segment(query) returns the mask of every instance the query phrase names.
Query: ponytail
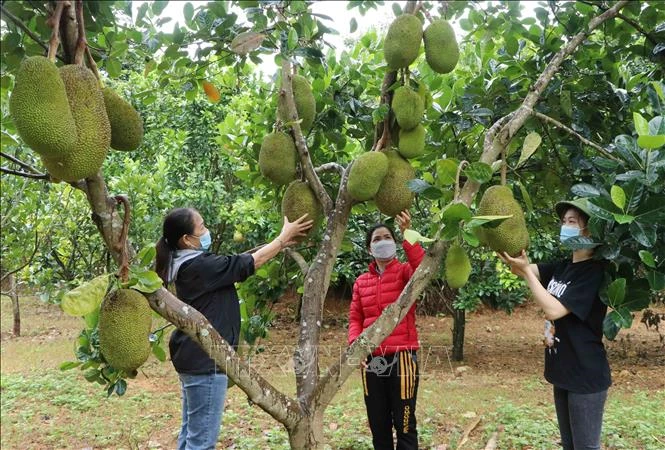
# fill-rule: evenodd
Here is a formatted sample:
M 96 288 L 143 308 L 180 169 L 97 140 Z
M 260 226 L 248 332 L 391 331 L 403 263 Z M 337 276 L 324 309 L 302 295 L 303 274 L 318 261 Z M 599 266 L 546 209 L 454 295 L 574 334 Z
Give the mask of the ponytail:
M 164 219 L 162 234 L 156 245 L 156 257 L 155 270 L 167 287 L 169 280 L 169 274 L 173 257 L 176 250 L 178 250 L 178 242 L 183 235 L 192 234 L 194 230 L 194 210 L 190 208 L 177 208 L 170 211 Z

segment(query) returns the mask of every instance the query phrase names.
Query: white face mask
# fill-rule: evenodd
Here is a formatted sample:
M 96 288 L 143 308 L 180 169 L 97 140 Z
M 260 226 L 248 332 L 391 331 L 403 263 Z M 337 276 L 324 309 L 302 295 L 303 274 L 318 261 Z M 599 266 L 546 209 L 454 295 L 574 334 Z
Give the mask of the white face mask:
M 394 258 L 396 255 L 396 245 L 394 240 L 385 239 L 370 244 L 371 253 L 375 258 L 385 260 Z

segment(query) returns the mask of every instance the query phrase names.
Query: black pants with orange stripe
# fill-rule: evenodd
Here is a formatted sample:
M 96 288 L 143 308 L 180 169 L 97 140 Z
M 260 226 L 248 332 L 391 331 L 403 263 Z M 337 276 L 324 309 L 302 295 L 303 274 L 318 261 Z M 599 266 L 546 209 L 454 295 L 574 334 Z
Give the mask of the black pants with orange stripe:
M 418 448 L 418 444 L 415 413 L 419 374 L 416 351 L 404 351 L 393 354 L 369 357 L 367 361 L 368 368 L 362 370 L 364 397 L 375 450 L 394 450 L 393 427 L 396 431 L 397 441 L 397 450 L 409 450 Z

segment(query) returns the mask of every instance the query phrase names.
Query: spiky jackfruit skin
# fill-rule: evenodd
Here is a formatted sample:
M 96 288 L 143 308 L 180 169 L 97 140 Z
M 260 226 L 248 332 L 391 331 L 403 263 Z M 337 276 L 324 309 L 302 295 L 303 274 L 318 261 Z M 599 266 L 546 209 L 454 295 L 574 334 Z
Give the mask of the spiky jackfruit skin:
M 469 257 L 463 248 L 459 244 L 454 244 L 447 252 L 444 264 L 445 276 L 446 281 L 449 286 L 454 289 L 458 289 L 462 287 L 466 284 L 471 273 L 471 265 Z
M 104 98 L 96 78 L 90 70 L 80 65 L 66 65 L 59 69 L 61 77 L 64 83 L 70 108 L 76 124 L 77 134 L 76 142 L 63 157 L 42 157 L 43 162 L 51 176 L 64 181 L 74 181 L 95 175 L 101 167 L 110 145 L 111 139 L 111 129 L 104 102 Z
M 443 74 L 451 72 L 456 66 L 459 59 L 459 49 L 456 40 L 454 31 L 450 23 L 443 19 L 438 19 L 431 23 L 425 30 L 423 37 L 425 49 L 426 60 L 428 64 L 435 72 Z
M 321 223 L 322 219 L 322 208 L 315 194 L 308 183 L 297 180 L 290 183 L 286 189 L 282 201 L 281 207 L 282 215 L 287 217 L 291 223 L 306 214 L 308 214 L 307 220 L 312 220 L 315 222 L 307 234 L 311 234 L 313 230 L 317 229 Z
M 306 78 L 297 74 L 292 77 L 292 85 L 297 114 L 299 119 L 302 119 L 300 126 L 303 132 L 307 131 L 312 127 L 316 112 L 316 103 L 310 83 Z M 287 122 L 291 119 L 288 118 L 286 104 L 283 96 L 280 95 L 278 105 L 278 116 L 283 122 Z
M 64 84 L 54 63 L 42 56 L 34 56 L 24 59 L 16 75 L 15 86 L 9 100 L 10 113 L 19 135 L 26 144 L 36 152 L 41 155 L 52 157 L 65 155 L 76 142 L 76 125 L 70 109 Z
M 426 130 L 420 123 L 416 127 L 411 130 L 400 130 L 399 135 L 399 140 L 398 151 L 403 157 L 409 159 L 418 157 L 423 155 L 425 147 L 425 142 Z
M 139 292 L 129 289 L 119 289 L 109 293 L 102 302 L 100 310 L 98 326 L 100 349 L 106 361 L 115 368 L 129 373 L 139 368 L 147 359 L 150 353 L 149 335 L 151 331 L 151 309 L 146 298 Z
M 407 182 L 415 177 L 415 172 L 412 166 L 403 158 L 395 150 L 387 152 L 388 162 L 388 168 L 385 176 L 374 198 L 376 205 L 383 214 L 390 216 L 395 216 L 402 211 L 411 207 L 414 197 L 414 193 L 407 187 Z
M 395 90 L 391 105 L 394 114 L 399 125 L 402 130 L 411 130 L 417 127 L 420 123 L 423 117 L 424 109 L 424 102 L 421 96 L 410 88 L 405 86 L 401 86 Z
M 270 180 L 275 184 L 282 185 L 289 183 L 294 180 L 296 176 L 297 150 L 292 138 L 288 134 L 278 132 L 268 134 L 264 137 L 259 154 L 259 167 L 262 175 Z
M 512 256 L 516 256 L 529 245 L 529 236 L 522 208 L 514 198 L 511 190 L 508 186 L 497 185 L 487 189 L 480 200 L 477 212 L 478 215 L 512 215 L 512 217 L 505 220 L 493 228 L 485 227 L 477 234 L 481 241 L 495 251 L 500 252 L 506 252 Z
M 364 201 L 369 200 L 375 196 L 388 169 L 388 159 L 385 153 L 374 151 L 365 153 L 356 158 L 350 170 L 347 187 L 350 196 L 358 201 Z
M 105 87 L 102 91 L 104 99 L 105 107 L 111 128 L 111 147 L 116 150 L 127 151 L 131 151 L 136 149 L 141 145 L 144 133 L 143 122 L 142 118 L 133 106 L 118 95 L 114 90 L 109 87 Z
M 415 16 L 411 14 L 403 14 L 395 19 L 389 27 L 384 42 L 384 57 L 390 69 L 395 70 L 408 67 L 418 56 L 423 33 L 421 21 Z

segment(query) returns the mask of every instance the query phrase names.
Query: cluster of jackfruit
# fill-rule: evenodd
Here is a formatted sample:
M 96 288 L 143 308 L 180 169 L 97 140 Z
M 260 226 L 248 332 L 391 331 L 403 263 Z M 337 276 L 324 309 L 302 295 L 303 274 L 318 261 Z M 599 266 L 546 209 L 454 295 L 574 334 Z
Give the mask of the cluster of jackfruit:
M 130 150 L 139 146 L 143 136 L 143 126 L 140 116 L 132 107 L 109 89 L 102 93 L 99 83 L 93 72 L 81 65 L 66 65 L 59 68 L 50 60 L 42 56 L 34 56 L 24 59 L 17 73 L 15 86 L 10 99 L 10 112 L 19 134 L 26 144 L 39 154 L 46 168 L 53 177 L 65 181 L 74 181 L 94 175 L 98 172 L 111 145 L 121 150 Z
M 515 199 L 510 188 L 502 185 L 496 185 L 489 188 L 485 191 L 479 203 L 477 211 L 479 215 L 510 215 L 513 216 L 501 222 L 497 227 L 482 227 L 478 229 L 477 234 L 481 242 L 497 252 L 506 252 L 513 257 L 520 254 L 522 250 L 527 248 L 529 244 L 529 236 L 522 208 Z
M 259 154 L 259 167 L 262 175 L 278 185 L 288 184 L 296 178 L 298 153 L 294 142 L 290 135 L 280 132 L 274 132 L 265 136 L 262 143 Z
M 463 248 L 463 247 L 458 244 L 453 244 L 448 251 L 444 263 L 444 267 L 445 279 L 449 287 L 454 289 L 458 289 L 464 286 L 467 282 L 471 273 L 471 263 L 469 257 Z
M 297 74 L 292 76 L 292 88 L 298 117 L 301 121 L 300 126 L 303 132 L 307 132 L 313 124 L 316 112 L 316 104 L 311 85 L 307 79 Z M 284 122 L 289 122 L 290 118 L 287 115 L 286 103 L 284 97 L 280 95 L 278 103 L 278 117 Z
M 118 289 L 109 293 L 102 302 L 99 315 L 98 330 L 99 335 L 100 351 L 107 362 L 116 369 L 130 373 L 138 369 L 147 359 L 150 353 L 150 343 L 149 338 L 152 320 L 151 309 L 146 298 L 139 292 L 129 289 Z
M 364 201 L 372 199 L 378 191 L 387 172 L 389 163 L 386 154 L 382 152 L 373 151 L 364 153 L 357 158 L 352 164 L 347 183 L 347 189 L 351 197 L 358 201 Z
M 314 222 L 308 233 L 309 234 L 320 226 L 323 217 L 322 208 L 316 195 L 307 182 L 297 180 L 290 183 L 285 190 L 282 200 L 281 207 L 282 215 L 287 217 L 291 223 L 306 214 L 308 215 L 307 220 L 313 220 Z

